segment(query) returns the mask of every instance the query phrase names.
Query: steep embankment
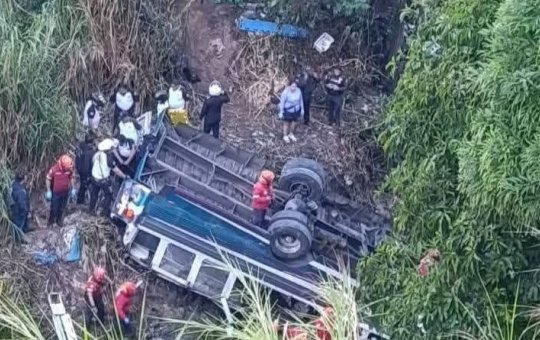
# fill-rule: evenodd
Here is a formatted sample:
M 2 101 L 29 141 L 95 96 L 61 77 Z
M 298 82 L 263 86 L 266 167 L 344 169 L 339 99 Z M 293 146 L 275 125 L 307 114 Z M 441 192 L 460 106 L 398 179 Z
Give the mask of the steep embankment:
M 362 263 L 362 288 L 365 301 L 381 301 L 372 305 L 374 313 L 380 314 L 383 323 L 396 338 L 416 339 L 435 338 L 465 330 L 480 338 L 506 339 L 522 332 L 530 320 L 512 313 L 513 303 L 518 310 L 538 300 L 538 282 L 529 275 L 540 263 L 534 247 L 539 241 L 534 227 L 540 222 L 540 202 L 538 198 L 538 172 L 533 160 L 538 153 L 538 109 L 540 65 L 538 61 L 540 3 L 535 1 L 489 0 L 463 1 L 457 0 L 426 4 L 418 0 L 413 7 L 421 19 L 419 31 L 411 40 L 407 66 L 387 111 L 385 128 L 381 140 L 388 155 L 396 164 L 385 186 L 401 200 L 396 208 L 394 238 L 379 249 L 377 254 Z M 427 277 L 421 277 L 416 270 L 421 258 L 430 248 L 440 250 L 441 258 L 431 269 Z M 505 338 L 506 327 L 515 327 L 513 335 Z

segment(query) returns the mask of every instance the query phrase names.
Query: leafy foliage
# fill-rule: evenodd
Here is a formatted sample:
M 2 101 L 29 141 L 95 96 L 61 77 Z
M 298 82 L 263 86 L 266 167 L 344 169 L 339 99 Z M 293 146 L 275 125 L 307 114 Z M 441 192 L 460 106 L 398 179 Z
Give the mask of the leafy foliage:
M 540 263 L 532 248 L 538 240 L 530 235 L 530 227 L 540 223 L 540 207 L 538 199 L 538 166 L 534 165 L 538 151 L 538 101 L 538 52 L 540 3 L 532 1 L 452 0 L 441 2 L 427 2 L 423 13 L 428 13 L 410 44 L 407 67 L 387 111 L 386 127 L 380 139 L 391 160 L 397 163 L 386 184 L 386 189 L 393 192 L 400 200 L 395 212 L 395 228 L 393 240 L 382 246 L 376 255 L 362 262 L 362 298 L 369 300 L 386 298 L 385 302 L 374 307 L 375 311 L 384 315 L 381 321 L 399 338 L 434 338 L 460 330 L 477 333 L 471 314 L 481 323 L 490 324 L 483 313 L 489 306 L 480 277 L 485 280 L 489 297 L 496 304 L 505 304 L 513 300 L 517 288 L 516 275 Z M 429 248 L 438 248 L 444 259 L 427 278 L 420 278 L 415 270 L 422 255 Z M 522 275 L 520 305 L 537 299 L 538 287 L 534 274 Z

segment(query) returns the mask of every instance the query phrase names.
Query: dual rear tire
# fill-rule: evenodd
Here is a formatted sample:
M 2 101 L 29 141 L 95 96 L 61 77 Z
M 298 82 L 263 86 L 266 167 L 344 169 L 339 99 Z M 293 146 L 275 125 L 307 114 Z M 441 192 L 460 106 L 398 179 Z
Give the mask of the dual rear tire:
M 271 219 L 269 227 L 270 237 L 270 244 L 273 254 L 278 258 L 287 261 L 297 260 L 304 257 L 310 253 L 311 247 L 313 240 L 313 225 L 310 221 L 307 215 L 302 212 L 294 210 L 283 210 L 274 214 Z M 320 201 L 324 193 L 325 185 L 325 172 L 321 165 L 311 159 L 296 158 L 287 162 L 282 170 L 279 182 L 279 189 L 292 193 L 294 192 L 302 194 L 307 201 Z

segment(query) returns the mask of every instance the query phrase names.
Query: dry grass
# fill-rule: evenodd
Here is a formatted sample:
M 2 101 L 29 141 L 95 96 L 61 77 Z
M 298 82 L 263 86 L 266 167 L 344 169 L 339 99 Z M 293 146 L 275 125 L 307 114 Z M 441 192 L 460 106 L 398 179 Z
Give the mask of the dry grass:
M 240 88 L 244 89 L 244 94 L 249 105 L 250 116 L 258 117 L 267 107 L 272 98 L 279 98 L 275 95 L 286 86 L 288 77 L 284 70 L 280 67 L 280 59 L 284 56 L 280 50 L 275 48 L 275 39 L 267 36 L 248 39 L 245 43 L 243 47 L 236 56 L 229 70 L 231 77 Z
M 280 146 L 280 141 L 274 142 L 262 141 L 263 146 L 254 151 L 263 152 L 279 166 L 292 157 L 310 157 L 324 164 L 341 189 L 346 190 L 351 198 L 367 202 L 371 201 L 373 191 L 385 174 L 384 160 L 376 138 L 376 131 L 379 125 L 378 113 L 381 105 L 378 94 L 365 93 L 365 88 L 369 87 L 376 73 L 371 59 L 354 57 L 343 58 L 333 49 L 324 54 L 317 54 L 307 43 L 266 36 L 248 36 L 245 40 L 243 46 L 234 58 L 229 69 L 230 77 L 236 87 L 242 90 L 242 99 L 246 100 L 248 112 L 237 110 L 227 114 L 235 116 L 235 120 L 245 124 L 254 122 L 245 128 L 251 131 L 248 136 L 231 138 L 227 136 L 228 141 L 242 147 L 253 145 L 251 132 L 256 131 L 270 131 L 275 135 L 280 136 L 280 123 L 276 118 L 276 104 L 289 76 L 294 76 L 306 65 L 310 65 L 321 74 L 335 67 L 339 67 L 343 70 L 349 85 L 346 103 L 342 114 L 343 122 L 341 129 L 335 129 L 328 126 L 325 118 L 321 119 L 317 117 L 326 111 L 325 97 L 321 86 L 315 91 L 312 101 L 312 123 L 305 137 L 299 134 L 301 141 L 297 143 L 298 147 Z
M 168 9 L 172 6 L 173 0 L 131 0 L 78 0 L 78 5 L 83 14 L 83 18 L 86 24 L 88 41 L 80 48 L 69 54 L 69 66 L 65 74 L 65 82 L 71 90 L 72 97 L 82 100 L 89 94 L 99 89 L 110 90 L 122 82 L 134 85 L 141 95 L 143 101 L 153 94 L 158 84 L 163 83 L 163 77 L 170 63 L 171 29 L 168 25 L 169 14 Z

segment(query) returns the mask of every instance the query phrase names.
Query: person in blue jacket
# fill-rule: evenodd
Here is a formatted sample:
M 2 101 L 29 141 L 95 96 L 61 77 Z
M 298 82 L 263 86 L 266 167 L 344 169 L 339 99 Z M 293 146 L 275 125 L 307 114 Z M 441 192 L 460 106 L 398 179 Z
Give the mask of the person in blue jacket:
M 28 191 L 25 184 L 25 175 L 22 173 L 17 173 L 13 182 L 11 190 L 11 205 L 10 209 L 11 215 L 11 219 L 13 223 L 19 230 L 24 233 L 30 231 L 28 223 L 28 216 L 30 212 L 30 199 Z

